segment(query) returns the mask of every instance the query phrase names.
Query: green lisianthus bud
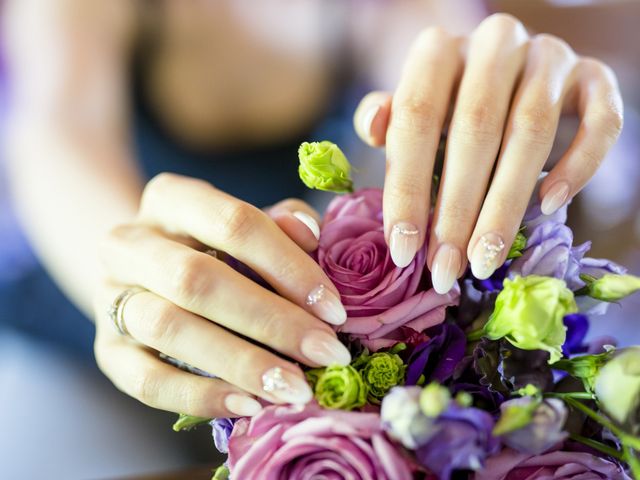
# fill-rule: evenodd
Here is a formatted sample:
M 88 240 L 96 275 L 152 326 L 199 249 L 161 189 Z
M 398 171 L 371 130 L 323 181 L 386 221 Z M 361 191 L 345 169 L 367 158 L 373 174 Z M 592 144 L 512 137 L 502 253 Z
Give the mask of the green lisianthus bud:
M 632 275 L 625 275 L 607 274 L 588 283 L 588 295 L 593 298 L 604 301 L 609 302 L 617 301 L 639 290 L 640 290 L 640 278 Z
M 522 252 L 526 246 L 527 240 L 526 236 L 519 230 L 510 249 L 507 256 L 507 259 L 514 259 L 522 256 Z
M 179 414 L 179 419 L 173 424 L 173 430 L 177 432 L 184 430 L 189 430 L 198 426 L 202 424 L 210 422 L 213 419 L 209 418 L 200 417 L 184 414 Z
M 438 416 L 448 407 L 451 400 L 451 395 L 448 389 L 436 382 L 433 382 L 423 388 L 420 395 L 419 402 L 421 410 L 426 417 L 434 418 Z
M 350 177 L 351 169 L 351 165 L 341 150 L 335 143 L 328 141 L 320 142 L 305 142 L 301 144 L 298 150 L 298 154 L 300 163 L 299 168 L 299 176 L 308 188 L 339 193 L 353 191 L 353 183 Z
M 613 419 L 622 424 L 631 422 L 635 423 L 640 420 L 640 347 L 635 346 L 623 349 L 602 367 L 595 379 L 595 391 L 599 404 Z
M 574 377 L 582 379 L 585 389 L 589 392 L 593 392 L 595 379 L 601 369 L 614 354 L 614 349 L 600 354 L 585 355 L 574 357 L 570 359 L 564 359 L 560 360 L 554 364 L 554 368 L 565 371 Z
M 485 327 L 485 333 L 490 340 L 505 338 L 516 347 L 525 350 L 544 350 L 550 353 L 549 363 L 554 363 L 562 357 L 561 347 L 566 339 L 566 328 L 563 322 L 563 317 L 578 310 L 572 291 L 566 287 L 565 282 L 555 278 L 532 275 L 524 277 L 516 276 L 513 280 L 505 279 L 503 289 L 497 297 L 495 308 Z
M 369 356 L 366 353 L 354 362 L 354 366 L 361 374 L 364 381 L 368 388 L 368 399 L 371 403 L 378 404 L 390 389 L 395 386 L 404 384 L 406 369 L 407 369 L 399 355 L 389 352 L 379 352 Z
M 314 395 L 319 404 L 325 408 L 334 409 L 350 410 L 364 406 L 367 399 L 367 388 L 360 373 L 350 365 L 346 366 L 334 365 L 324 368 L 311 370 L 306 373 L 308 381 L 313 385 Z
M 230 472 L 228 467 L 224 465 L 220 465 L 213 473 L 213 475 L 211 480 L 228 480 L 230 477 Z

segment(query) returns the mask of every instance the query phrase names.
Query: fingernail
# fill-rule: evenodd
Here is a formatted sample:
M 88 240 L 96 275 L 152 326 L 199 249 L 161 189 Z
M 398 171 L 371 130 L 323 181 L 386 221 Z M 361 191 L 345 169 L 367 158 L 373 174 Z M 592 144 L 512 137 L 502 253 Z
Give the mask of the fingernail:
M 351 356 L 349 350 L 331 333 L 320 330 L 312 330 L 305 335 L 301 343 L 301 350 L 304 356 L 314 363 L 324 366 L 335 364 L 346 366 L 351 362 Z
M 232 393 L 227 395 L 224 400 L 225 407 L 234 414 L 240 416 L 254 416 L 262 410 L 262 407 L 258 401 L 245 395 Z
M 368 137 L 373 138 L 374 134 L 372 130 L 373 123 L 376 117 L 381 109 L 381 105 L 373 105 L 363 114 L 362 127 L 363 131 Z
M 286 403 L 301 404 L 305 404 L 312 400 L 313 394 L 310 387 L 306 381 L 293 373 L 278 367 L 274 367 L 265 372 L 262 377 L 263 390 L 278 400 Z
M 306 299 L 306 303 L 314 315 L 328 323 L 335 325 L 342 325 L 347 320 L 347 313 L 338 296 L 324 285 L 322 284 L 310 292 Z
M 396 266 L 403 268 L 409 265 L 413 259 L 419 247 L 419 230 L 412 224 L 403 222 L 394 225 L 391 232 L 389 246 L 392 259 Z
M 438 249 L 434 257 L 432 265 L 432 282 L 434 290 L 440 294 L 446 294 L 453 286 L 457 278 L 461 265 L 461 253 L 457 248 L 449 244 L 442 244 Z
M 494 233 L 490 233 L 482 236 L 478 241 L 473 251 L 470 259 L 472 272 L 475 277 L 479 279 L 485 279 L 491 276 L 496 269 L 498 268 L 502 250 L 506 247 L 501 237 Z
M 293 216 L 297 218 L 301 222 L 309 229 L 317 240 L 319 240 L 320 234 L 320 228 L 316 220 L 311 216 L 304 212 L 298 211 L 293 212 Z
M 568 198 L 570 190 L 569 184 L 563 181 L 559 181 L 550 188 L 543 198 L 541 205 L 541 212 L 546 215 L 551 215 L 564 205 Z

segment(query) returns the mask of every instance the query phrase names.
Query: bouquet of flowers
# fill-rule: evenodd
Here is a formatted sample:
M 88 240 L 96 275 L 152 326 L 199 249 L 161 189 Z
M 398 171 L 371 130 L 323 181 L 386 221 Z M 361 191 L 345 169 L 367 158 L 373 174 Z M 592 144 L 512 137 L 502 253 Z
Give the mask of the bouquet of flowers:
M 616 349 L 612 337 L 585 342 L 590 317 L 604 313 L 608 305 L 640 289 L 640 280 L 615 263 L 586 256 L 591 244 L 573 245 L 573 233 L 566 225 L 566 207 L 549 216 L 543 215 L 535 193 L 506 263 L 486 280 L 475 279 L 469 271 L 450 292 L 442 296 L 433 290 L 425 266 L 426 244 L 405 269 L 394 266 L 384 239 L 382 216 L 382 192 L 378 189 L 351 191 L 350 166 L 340 149 L 330 142 L 304 143 L 300 149 L 300 176 L 309 187 L 350 193 L 335 197 L 325 213 L 315 258 L 339 290 L 349 318 L 336 331 L 354 357 L 350 365 L 305 370 L 316 400 L 304 406 L 268 405 L 255 418 L 209 419 L 216 447 L 228 456 L 227 462 L 214 473 L 214 478 L 240 480 L 349 480 L 472 479 L 479 480 L 608 479 L 640 478 L 640 347 Z M 182 429 L 204 420 L 181 416 L 174 429 Z

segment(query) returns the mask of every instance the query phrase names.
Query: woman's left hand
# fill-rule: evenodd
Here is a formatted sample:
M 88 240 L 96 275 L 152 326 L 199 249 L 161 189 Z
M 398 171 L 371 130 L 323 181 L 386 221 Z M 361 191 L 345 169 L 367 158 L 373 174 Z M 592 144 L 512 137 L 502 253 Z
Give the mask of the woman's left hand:
M 356 111 L 354 122 L 361 139 L 373 146 L 386 145 L 387 167 L 384 192 L 384 215 L 386 235 L 394 262 L 399 266 L 407 265 L 425 240 L 429 215 L 431 181 L 436 153 L 443 128 L 448 124 L 445 164 L 430 232 L 428 261 L 435 290 L 446 293 L 464 272 L 468 257 L 475 277 L 488 278 L 504 261 L 517 232 L 538 178 L 550 154 L 561 113 L 574 113 L 580 118 L 580 125 L 572 143 L 541 184 L 542 213 L 551 214 L 569 201 L 590 179 L 622 130 L 622 102 L 615 75 L 610 68 L 598 60 L 579 56 L 561 39 L 545 34 L 529 36 L 523 24 L 507 14 L 495 14 L 484 20 L 469 37 L 456 37 L 437 27 L 425 29 L 413 43 L 395 93 L 373 92 L 365 97 Z

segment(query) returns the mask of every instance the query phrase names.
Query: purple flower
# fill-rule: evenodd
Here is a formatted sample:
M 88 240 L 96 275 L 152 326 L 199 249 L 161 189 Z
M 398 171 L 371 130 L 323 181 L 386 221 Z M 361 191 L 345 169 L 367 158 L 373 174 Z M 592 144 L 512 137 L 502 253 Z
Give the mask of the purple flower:
M 210 425 L 212 428 L 212 434 L 215 445 L 218 451 L 224 454 L 228 453 L 229 438 L 232 432 L 236 419 L 224 418 L 216 418 L 211 421 Z
M 423 374 L 427 383 L 435 380 L 441 383 L 451 377 L 455 368 L 465 355 L 466 337 L 463 331 L 456 324 L 440 324 L 424 332 L 431 338 L 414 349 L 408 361 L 406 385 L 416 385 Z
M 558 399 L 551 398 L 543 401 L 536 407 L 530 423 L 523 427 L 504 434 L 500 437 L 504 444 L 520 452 L 531 454 L 539 454 L 548 450 L 566 439 L 567 433 L 563 431 L 568 412 L 563 402 Z M 511 408 L 527 408 L 535 400 L 530 397 L 523 397 L 510 400 L 501 404 L 500 408 L 503 413 Z
M 566 340 L 562 347 L 563 355 L 568 357 L 572 354 L 585 352 L 588 347 L 584 343 L 589 327 L 588 317 L 586 315 L 579 313 L 565 315 L 563 318 L 563 322 L 566 328 Z
M 229 442 L 229 466 L 232 478 L 258 480 L 306 480 L 314 478 L 340 479 L 345 478 L 358 478 L 382 480 L 412 480 L 412 475 L 408 461 L 386 436 L 381 427 L 380 416 L 376 413 L 350 412 L 335 410 L 323 410 L 316 403 L 303 406 L 268 406 L 253 418 L 242 418 L 237 421 Z
M 588 453 L 558 450 L 541 455 L 533 456 L 529 454 L 517 452 L 507 448 L 487 460 L 484 469 L 475 473 L 473 480 L 550 480 L 554 479 L 571 480 L 632 480 L 625 473 L 620 466 L 606 459 Z
M 453 403 L 434 421 L 433 430 L 428 441 L 418 448 L 415 453 L 420 464 L 437 474 L 439 479 L 446 480 L 450 479 L 452 472 L 459 469 L 468 470 L 478 470 L 482 468 L 486 458 L 499 450 L 499 442 L 491 433 L 494 426 L 494 421 L 491 415 L 484 411 L 476 408 L 462 408 Z
M 323 224 L 317 254 L 318 262 L 338 289 L 348 315 L 346 323 L 340 327 L 340 331 L 349 334 L 352 339 L 358 339 L 371 350 L 376 351 L 404 340 L 401 327 L 405 326 L 419 332 L 444 321 L 446 307 L 457 303 L 460 291 L 457 287 L 444 295 L 439 295 L 425 282 L 424 275 L 426 245 L 418 251 L 413 261 L 406 268 L 398 268 L 393 264 L 384 236 L 382 220 L 382 197 L 380 189 L 367 189 L 335 199 L 330 205 Z
M 590 246 L 590 242 L 577 247 L 572 247 L 573 239 L 573 234 L 570 228 L 563 224 L 551 221 L 544 221 L 533 228 L 528 235 L 527 242 L 521 257 L 515 259 L 509 268 L 509 273 L 511 277 L 518 275 L 522 276 L 535 275 L 547 276 L 565 280 L 569 288 L 574 290 L 582 287 L 585 283 L 580 280 L 580 261 Z

